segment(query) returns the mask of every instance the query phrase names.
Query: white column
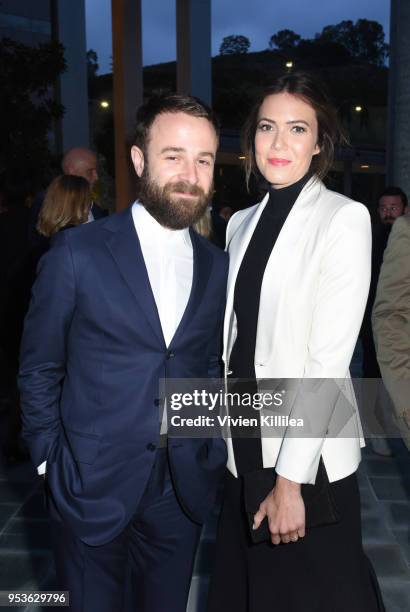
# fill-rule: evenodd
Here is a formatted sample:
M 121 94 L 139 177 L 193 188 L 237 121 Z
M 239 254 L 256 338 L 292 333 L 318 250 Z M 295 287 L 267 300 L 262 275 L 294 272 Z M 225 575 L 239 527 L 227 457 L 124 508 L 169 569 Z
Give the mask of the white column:
M 68 68 L 60 77 L 58 87 L 60 100 L 65 110 L 61 123 L 59 148 L 65 151 L 71 147 L 84 146 L 89 146 L 88 97 L 86 47 L 85 4 L 84 0 L 55 0 L 54 4 L 55 12 L 53 16 L 54 35 L 64 47 L 64 54 Z
M 177 42 L 177 89 L 179 93 L 184 93 L 196 96 L 210 105 L 212 101 L 212 76 L 211 53 L 211 0 L 176 0 Z
M 390 46 L 389 97 L 389 115 L 387 139 L 387 182 L 399 186 L 410 196 L 410 35 L 410 2 L 406 0 L 391 0 Z

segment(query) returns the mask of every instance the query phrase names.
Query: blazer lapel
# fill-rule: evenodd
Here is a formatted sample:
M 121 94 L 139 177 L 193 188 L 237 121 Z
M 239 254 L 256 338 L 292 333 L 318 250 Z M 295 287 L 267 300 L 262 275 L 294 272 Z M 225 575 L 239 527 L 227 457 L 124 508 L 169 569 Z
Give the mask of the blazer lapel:
M 141 310 L 148 321 L 159 341 L 165 348 L 165 342 L 155 301 L 151 287 L 140 244 L 134 225 L 130 208 L 124 213 L 110 218 L 104 226 L 111 231 L 105 243 L 118 267 L 119 271 L 135 298 Z
M 240 266 L 260 217 L 269 197 L 267 193 L 263 200 L 244 219 L 234 235 L 234 240 L 232 245 L 228 245 L 228 249 L 230 261 L 227 290 L 227 300 L 224 324 L 224 361 L 226 362 L 228 347 L 228 341 L 231 331 L 234 314 L 233 309 L 235 285 Z
M 312 214 L 321 190 L 326 188 L 317 179 L 310 179 L 301 192 L 294 204 L 279 234 L 266 266 L 261 289 L 255 355 L 255 360 L 263 362 L 272 351 L 275 341 L 272 322 L 277 321 L 279 315 L 281 299 L 283 295 L 283 285 L 288 278 L 290 266 L 294 266 L 297 259 L 294 255 L 303 252 L 303 246 L 304 236 L 312 234 L 311 226 Z
M 287 268 L 287 264 L 298 245 L 299 238 L 306 230 L 311 211 L 311 207 L 315 202 L 321 189 L 325 189 L 324 185 L 312 177 L 305 186 L 296 201 L 283 226 L 273 249 L 266 267 L 264 279 L 261 290 L 261 306 L 262 304 L 263 293 L 267 279 L 275 291 L 271 295 L 279 295 L 280 287 Z M 245 217 L 233 236 L 229 246 L 230 264 L 226 312 L 224 324 L 224 349 L 223 360 L 227 363 L 233 339 L 234 317 L 234 297 L 235 285 L 240 266 L 262 212 L 270 195 L 266 194 L 265 198 Z M 270 300 L 269 306 L 271 310 L 269 316 L 272 320 L 277 305 L 275 301 Z M 258 323 L 257 347 L 261 337 L 261 328 Z M 264 318 L 260 317 L 260 321 Z
M 190 228 L 190 235 L 193 251 L 193 275 L 191 291 L 187 305 L 183 315 L 174 335 L 170 343 L 170 348 L 177 342 L 179 337 L 184 333 L 187 327 L 198 308 L 204 296 L 208 282 L 213 261 L 210 251 L 205 246 L 200 238 L 192 228 Z

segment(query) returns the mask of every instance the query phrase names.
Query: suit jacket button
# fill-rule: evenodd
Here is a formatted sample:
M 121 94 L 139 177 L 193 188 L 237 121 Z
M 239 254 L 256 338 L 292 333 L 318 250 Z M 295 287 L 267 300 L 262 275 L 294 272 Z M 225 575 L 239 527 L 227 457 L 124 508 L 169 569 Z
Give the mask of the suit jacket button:
M 170 358 L 174 357 L 174 353 L 171 351 L 167 351 L 166 354 L 166 359 L 170 359 Z
M 152 443 L 148 443 L 146 447 L 147 449 L 148 450 L 152 452 L 156 450 L 156 445 Z
M 160 398 L 156 398 L 154 401 L 154 405 L 156 406 L 160 406 L 161 404 L 161 400 Z

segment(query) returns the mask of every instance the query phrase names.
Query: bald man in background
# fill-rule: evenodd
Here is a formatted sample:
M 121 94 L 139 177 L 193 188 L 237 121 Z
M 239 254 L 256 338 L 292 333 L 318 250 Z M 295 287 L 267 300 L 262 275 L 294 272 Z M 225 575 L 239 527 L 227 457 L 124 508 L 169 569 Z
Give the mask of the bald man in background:
M 65 154 L 62 160 L 62 169 L 64 174 L 80 176 L 86 179 L 89 183 L 91 188 L 98 179 L 97 162 L 97 157 L 95 153 L 89 149 L 76 147 L 68 150 Z
M 90 185 L 90 189 L 93 190 L 93 187 L 98 179 L 97 160 L 96 154 L 92 151 L 86 148 L 75 147 L 68 150 L 65 154 L 62 161 L 62 169 L 64 174 L 71 175 L 80 176 L 87 180 Z M 108 214 L 106 210 L 104 210 L 93 201 L 90 211 L 88 221 L 98 220 Z

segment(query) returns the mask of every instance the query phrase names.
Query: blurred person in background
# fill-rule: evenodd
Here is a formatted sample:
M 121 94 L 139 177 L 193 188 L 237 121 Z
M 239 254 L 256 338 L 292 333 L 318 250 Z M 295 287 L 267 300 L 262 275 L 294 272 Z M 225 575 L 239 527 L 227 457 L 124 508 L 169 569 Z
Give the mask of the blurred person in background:
M 391 227 L 398 218 L 407 212 L 408 200 L 407 196 L 401 188 L 396 186 L 390 186 L 385 188 L 380 196 L 378 204 L 378 214 L 382 225 Z
M 42 239 L 36 245 L 32 245 L 27 255 L 26 264 L 26 274 L 27 278 L 26 289 L 26 300 L 25 311 L 27 311 L 30 298 L 31 287 L 35 279 L 37 266 L 40 259 L 49 248 L 52 236 L 62 230 L 74 227 L 88 221 L 91 203 L 90 186 L 86 179 L 78 176 L 60 175 L 53 180 L 47 190 L 38 217 L 36 230 Z
M 73 227 L 88 222 L 91 203 L 91 197 L 90 186 L 86 179 L 76 175 L 60 175 L 52 181 L 46 193 L 44 201 L 40 211 L 37 226 L 39 233 L 48 238 L 50 238 L 59 231 Z
M 226 232 L 227 224 L 229 220 L 233 213 L 232 207 L 226 204 L 212 204 L 211 217 L 212 231 L 214 242 L 218 246 L 223 249 L 225 248 L 226 236 Z
M 62 162 L 62 167 L 64 174 L 83 177 L 89 183 L 91 196 L 91 204 L 88 215 L 88 221 L 97 220 L 106 216 L 108 212 L 97 204 L 94 200 L 95 196 L 94 189 L 99 177 L 98 172 L 98 168 L 97 155 L 89 149 L 76 147 L 69 150 L 65 153 Z
M 363 353 L 362 368 L 362 375 L 364 379 L 371 379 L 366 381 L 366 413 L 374 415 L 378 424 L 385 430 L 389 428 L 388 424 L 391 417 L 392 406 L 384 390 L 375 379 L 381 379 L 381 374 L 376 354 L 371 317 L 374 304 L 379 276 L 385 250 L 393 225 L 397 219 L 405 213 L 408 203 L 407 195 L 399 186 L 388 186 L 382 192 L 379 197 L 377 209 L 377 217 L 372 226 L 372 267 L 370 289 L 360 335 Z M 385 437 L 375 437 L 369 438 L 369 447 L 377 454 L 383 456 L 392 456 L 392 451 Z
M 86 221 L 90 222 L 107 216 L 108 211 L 102 208 L 94 201 L 96 184 L 99 178 L 98 174 L 97 157 L 96 153 L 88 149 L 77 147 L 69 150 L 64 154 L 61 165 L 64 175 L 81 177 L 86 180 L 89 186 L 89 198 L 88 217 Z M 38 193 L 32 204 L 30 214 L 29 234 L 28 238 L 30 247 L 36 250 L 45 251 L 48 245 L 43 235 L 39 234 L 37 227 L 38 219 L 45 195 L 44 191 Z
M 213 237 L 213 231 L 211 219 L 211 212 L 210 208 L 207 208 L 204 214 L 197 222 L 192 225 L 193 229 L 200 235 L 206 238 L 212 242 L 214 242 Z
M 395 222 L 389 238 L 380 272 L 372 317 L 373 328 L 377 357 L 383 380 L 392 401 L 400 432 L 408 450 L 410 450 L 410 300 L 410 215 L 404 215 Z

